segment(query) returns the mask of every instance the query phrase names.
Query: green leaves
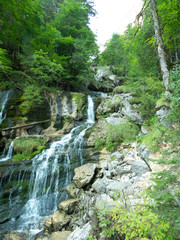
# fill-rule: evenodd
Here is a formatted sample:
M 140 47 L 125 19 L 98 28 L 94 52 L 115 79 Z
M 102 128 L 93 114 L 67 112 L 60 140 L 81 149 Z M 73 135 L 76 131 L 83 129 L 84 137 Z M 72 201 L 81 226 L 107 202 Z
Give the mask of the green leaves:
M 9 72 L 10 68 L 11 70 L 10 64 L 11 64 L 10 60 L 6 57 L 7 51 L 4 49 L 0 48 L 0 73 L 4 73 Z
M 36 51 L 35 55 L 34 53 L 34 58 L 32 62 L 30 70 L 30 74 L 31 74 L 33 79 L 34 79 L 40 87 L 40 85 L 53 86 L 60 86 L 62 85 L 61 81 L 61 77 L 63 70 L 63 69 L 62 65 L 57 63 L 55 60 L 53 61 L 49 58 L 48 53 L 44 53 L 41 49 L 40 51 Z
M 173 238 L 171 232 L 171 226 L 167 222 L 163 220 L 146 205 L 146 201 L 144 198 L 144 203 L 138 203 L 133 206 L 125 206 L 121 203 L 122 204 L 117 203 L 116 206 L 110 209 L 106 208 L 102 209 L 97 209 L 97 216 L 99 221 L 98 228 L 99 233 L 106 239 L 112 239 L 116 240 L 121 239 L 127 240 L 138 239 L 167 240 L 165 239 L 172 240 Z
M 14 69 L 19 72 L 25 71 L 27 78 L 23 80 L 21 88 L 29 84 L 39 84 L 45 87 L 58 87 L 66 89 L 76 89 L 85 88 L 89 82 L 94 80 L 90 70 L 90 57 L 97 55 L 97 46 L 95 42 L 95 37 L 89 26 L 89 15 L 93 14 L 92 2 L 82 0 L 65 0 L 67 1 L 57 0 L 53 1 L 49 0 L 23 0 L 17 1 L 11 0 L 7 2 L 4 0 L 1 2 L 0 15 L 1 34 L 0 39 L 3 48 L 8 50 L 9 57 L 11 57 L 13 62 L 13 67 L 12 78 L 7 77 L 6 81 L 12 80 L 12 82 L 17 82 L 14 78 Z M 0 50 L 0 66 L 2 71 L 7 71 L 9 66 L 7 58 L 5 56 L 5 50 Z

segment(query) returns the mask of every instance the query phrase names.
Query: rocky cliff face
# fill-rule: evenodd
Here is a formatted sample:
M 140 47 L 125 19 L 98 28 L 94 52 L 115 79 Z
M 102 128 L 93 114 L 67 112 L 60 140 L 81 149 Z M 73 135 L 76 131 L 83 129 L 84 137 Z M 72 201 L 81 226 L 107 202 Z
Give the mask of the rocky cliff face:
M 114 194 L 118 194 L 119 191 L 129 197 L 129 204 L 133 204 L 139 200 L 139 195 L 147 188 L 151 187 L 152 183 L 150 180 L 151 172 L 159 171 L 159 167 L 148 160 L 150 158 L 154 159 L 160 157 L 149 152 L 143 143 L 140 147 L 135 140 L 136 136 L 143 134 L 147 134 L 148 129 L 141 125 L 144 120 L 138 111 L 138 104 L 131 102 L 132 97 L 130 93 L 107 93 L 112 90 L 117 85 L 119 80 L 109 72 L 109 69 L 97 70 L 97 86 L 92 86 L 92 89 L 96 89 L 105 90 L 107 94 L 96 93 L 92 93 L 95 104 L 96 123 L 84 131 L 82 153 L 86 164 L 78 167 L 77 160 L 77 156 L 71 163 L 70 170 L 73 174 L 72 184 L 66 186 L 66 191 L 69 196 L 67 200 L 60 201 L 56 212 L 52 215 L 44 218 L 43 227 L 45 229 L 34 238 L 38 240 L 54 240 L 58 239 L 71 240 L 85 240 L 90 233 L 95 222 L 95 208 L 113 207 L 115 204 Z M 11 93 L 7 102 L 5 110 L 7 114 L 1 125 L 1 129 L 7 128 L 2 131 L 2 138 L 0 147 L 1 153 L 5 148 L 5 155 L 7 151 L 5 147 L 6 143 L 18 137 L 27 139 L 31 137 L 36 137 L 46 139 L 46 148 L 48 148 L 50 143 L 56 140 L 62 139 L 70 133 L 74 126 L 78 126 L 87 119 L 87 95 L 82 93 L 64 92 L 54 93 L 43 95 L 41 104 L 33 108 L 27 115 L 26 123 L 22 117 L 19 108 L 22 93 Z M 21 211 L 23 204 L 27 203 L 28 187 L 31 174 L 32 160 L 25 160 L 20 162 L 10 159 L 7 161 L 0 162 L 0 177 L 2 188 L 1 194 L 2 198 L 1 201 L 0 222 L 4 224 L 4 233 L 11 227 L 8 225 L 11 218 L 17 219 L 23 214 Z M 15 234 L 9 234 L 3 235 L 3 239 L 19 239 L 28 238 L 25 233 Z M 123 126 L 127 126 L 135 130 L 120 135 L 112 134 L 112 129 L 118 130 L 121 126 L 123 131 Z M 57 153 L 65 155 L 70 148 L 75 149 L 73 142 L 68 142 L 69 145 L 67 149 Z M 127 134 L 134 134 L 132 143 L 126 142 Z M 61 164 L 61 171 L 63 176 L 63 165 Z M 20 179 L 23 174 L 23 185 Z M 11 205 L 9 205 L 9 199 L 11 199 Z M 163 166 L 159 166 L 162 170 Z

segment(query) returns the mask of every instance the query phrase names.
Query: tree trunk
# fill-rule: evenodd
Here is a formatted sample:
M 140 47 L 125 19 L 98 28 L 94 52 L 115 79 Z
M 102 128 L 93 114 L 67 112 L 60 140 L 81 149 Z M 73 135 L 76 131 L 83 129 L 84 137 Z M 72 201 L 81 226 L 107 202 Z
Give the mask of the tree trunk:
M 178 62 L 179 61 L 178 52 L 178 51 L 176 43 L 176 39 L 174 39 L 175 53 L 176 61 Z
M 169 84 L 169 71 L 167 67 L 167 61 L 166 63 L 165 53 L 163 47 L 163 43 L 162 38 L 160 32 L 160 27 L 158 17 L 156 6 L 156 0 L 150 0 L 150 2 L 152 13 L 154 25 L 155 35 L 158 47 L 158 53 L 160 64 L 160 66 L 162 74 L 164 86 L 167 92 Z

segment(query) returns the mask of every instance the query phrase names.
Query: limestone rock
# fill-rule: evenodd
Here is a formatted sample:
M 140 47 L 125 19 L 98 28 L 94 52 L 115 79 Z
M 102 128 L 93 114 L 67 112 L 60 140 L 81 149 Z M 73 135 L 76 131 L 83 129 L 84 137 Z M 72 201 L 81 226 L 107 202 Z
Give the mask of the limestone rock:
M 76 198 L 77 196 L 77 190 L 78 190 L 75 184 L 73 183 L 67 186 L 66 187 L 66 191 L 71 198 Z
M 167 117 L 169 116 L 170 112 L 170 108 L 165 106 L 161 108 L 156 112 L 156 114 L 158 117 L 158 118 L 162 125 L 167 126 L 171 126 L 170 122 L 167 121 Z
M 98 193 L 106 193 L 106 187 L 108 184 L 110 180 L 106 177 L 104 177 L 101 179 L 98 178 L 92 185 L 92 188 Z
M 105 129 L 106 124 L 106 120 L 104 119 L 99 119 L 98 121 L 93 128 L 93 130 L 90 135 L 88 139 L 87 140 L 87 146 L 90 147 L 94 147 L 96 140 L 99 138 L 103 139 L 103 138 L 105 139 L 107 134 L 106 127 Z
M 149 131 L 149 129 L 147 127 L 143 126 L 141 126 L 141 132 L 146 135 Z
M 73 171 L 75 171 L 75 177 L 74 175 L 73 180 L 75 184 L 78 188 L 81 188 L 85 186 L 89 183 L 90 183 L 94 176 L 96 168 L 97 167 L 96 164 L 93 164 L 89 163 L 87 164 L 86 164 L 77 168 Z
M 119 118 L 111 116 L 109 117 L 107 117 L 106 120 L 109 124 L 114 125 L 118 125 L 124 123 L 125 121 L 123 118 L 119 117 Z
M 89 233 L 92 227 L 90 222 L 86 223 L 81 229 L 80 227 L 75 230 L 75 231 L 71 233 L 67 239 L 68 240 L 86 240 L 88 235 L 89 235 Z
M 115 206 L 116 202 L 108 195 L 106 194 L 102 194 L 98 196 L 97 195 L 95 205 L 98 209 L 102 209 L 102 210 L 106 208 L 113 208 L 111 207 Z
M 104 115 L 108 113 L 111 113 L 118 112 L 120 104 L 121 104 L 122 99 L 120 95 L 116 95 L 112 96 L 109 96 L 103 99 L 103 100 L 98 107 L 96 112 L 97 114 L 97 116 Z
M 132 121 L 136 123 L 137 124 L 142 124 L 143 122 L 143 120 L 139 113 L 134 109 L 132 109 L 131 105 L 126 98 L 122 103 L 123 105 L 121 112 L 124 115 L 130 118 L 131 120 Z
M 85 94 L 81 93 L 77 93 L 73 92 L 69 93 L 70 92 L 63 92 L 61 95 L 61 109 L 62 117 L 65 119 L 71 119 L 78 120 L 82 119 L 83 115 L 82 112 L 86 101 L 86 97 Z
M 149 158 L 150 154 L 150 152 L 146 147 L 144 143 L 143 143 L 139 146 L 139 150 L 142 158 L 144 159 Z
M 122 156 L 124 155 L 119 152 L 115 152 L 111 154 L 111 157 L 110 155 L 111 160 L 115 160 L 119 161 L 123 159 L 124 156 Z
M 57 211 L 52 215 L 51 220 L 51 226 L 50 224 L 51 229 L 47 229 L 49 230 L 52 231 L 50 230 L 56 231 L 61 230 L 64 226 L 68 224 L 70 220 L 70 218 L 64 214 L 59 212 L 60 211 Z
M 132 171 L 136 173 L 137 176 L 140 176 L 145 173 L 150 171 L 149 167 L 147 165 L 144 161 L 140 160 L 133 162 L 132 165 Z
M 68 236 L 72 233 L 69 231 L 65 231 L 61 232 L 54 232 L 50 238 L 50 240 L 67 240 Z
M 126 183 L 120 181 L 108 179 L 106 176 L 101 179 L 97 179 L 92 185 L 92 187 L 97 193 L 101 194 L 113 192 L 117 192 L 116 193 L 121 190 L 125 188 L 127 184 L 124 184 Z
M 77 205 L 79 201 L 79 199 L 71 199 L 61 202 L 58 206 L 58 208 L 61 212 L 61 210 L 69 214 L 72 214 L 74 212 L 75 208 Z

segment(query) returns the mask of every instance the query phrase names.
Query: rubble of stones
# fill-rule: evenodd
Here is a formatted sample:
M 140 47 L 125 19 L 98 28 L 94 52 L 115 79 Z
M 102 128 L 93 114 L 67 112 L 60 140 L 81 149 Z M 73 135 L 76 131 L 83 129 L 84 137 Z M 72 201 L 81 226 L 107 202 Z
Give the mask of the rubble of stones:
M 114 194 L 122 191 L 127 195 L 131 205 L 138 201 L 137 193 L 139 193 L 152 184 L 146 179 L 149 179 L 151 170 L 150 166 L 142 159 L 141 154 L 143 154 L 144 149 L 137 150 L 137 144 L 122 144 L 118 151 L 111 154 L 111 153 L 106 154 L 106 158 L 98 163 L 88 163 L 75 169 L 75 174 L 73 178 L 73 183 L 65 187 L 70 199 L 62 202 L 58 205 L 58 210 L 44 222 L 44 231 L 49 234 L 50 238 L 37 238 L 37 240 L 45 239 L 56 240 L 54 239 L 81 240 L 85 240 L 88 235 L 93 225 L 94 213 L 95 208 L 112 208 L 115 204 Z M 105 149 L 101 152 L 104 154 Z M 65 238 L 62 237 L 65 233 Z M 57 237 L 61 236 L 61 239 Z

